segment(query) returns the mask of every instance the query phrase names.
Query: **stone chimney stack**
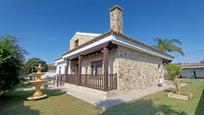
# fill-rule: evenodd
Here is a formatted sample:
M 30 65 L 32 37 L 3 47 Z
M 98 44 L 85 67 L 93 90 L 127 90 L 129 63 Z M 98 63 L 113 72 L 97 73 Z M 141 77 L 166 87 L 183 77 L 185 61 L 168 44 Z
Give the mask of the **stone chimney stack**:
M 114 6 L 110 9 L 110 30 L 115 31 L 121 33 L 123 33 L 123 20 L 122 13 L 123 15 L 123 10 L 120 6 L 116 5 Z

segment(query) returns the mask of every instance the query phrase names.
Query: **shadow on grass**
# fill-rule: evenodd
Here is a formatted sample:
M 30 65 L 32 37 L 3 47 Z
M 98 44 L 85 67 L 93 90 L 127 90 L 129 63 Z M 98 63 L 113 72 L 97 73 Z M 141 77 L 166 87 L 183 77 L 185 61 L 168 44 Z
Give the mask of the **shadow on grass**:
M 27 101 L 27 97 L 32 96 L 32 95 L 34 91 L 12 91 L 14 92 L 9 92 L 4 94 L 0 96 L 0 115 L 13 115 L 11 114 L 20 115 L 38 115 L 41 113 L 37 110 L 31 109 L 31 107 L 30 106 L 26 106 L 24 105 L 24 101 Z M 65 93 L 59 90 L 43 90 L 43 93 L 47 94 L 49 96 L 48 99 L 51 96 L 58 96 L 63 94 Z
M 173 115 L 171 114 L 176 115 L 187 115 L 187 113 L 183 112 L 179 112 L 172 109 L 171 108 L 170 106 L 164 105 L 156 105 L 150 100 L 141 100 L 137 101 L 128 103 L 126 103 L 110 108 L 106 110 L 102 113 L 100 114 L 103 115 L 130 115 L 128 114 L 135 115 Z
M 204 91 L 203 89 L 202 94 L 201 96 L 198 104 L 195 112 L 195 115 L 204 115 Z
M 168 93 L 174 91 L 174 89 L 172 88 L 167 89 L 163 90 Z
M 119 99 L 109 99 L 107 100 L 101 101 L 95 105 L 99 106 L 98 107 L 104 108 L 108 108 L 122 103 L 124 102 Z

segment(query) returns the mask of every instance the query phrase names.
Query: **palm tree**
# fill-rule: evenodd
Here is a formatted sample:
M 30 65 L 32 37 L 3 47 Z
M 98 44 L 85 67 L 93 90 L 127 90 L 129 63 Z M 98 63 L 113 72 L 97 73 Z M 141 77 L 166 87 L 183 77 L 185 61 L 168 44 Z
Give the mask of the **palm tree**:
M 182 45 L 181 41 L 177 39 L 163 39 L 158 37 L 158 38 L 153 39 L 157 42 L 157 45 L 154 47 L 158 48 L 161 52 L 166 53 L 167 52 L 171 52 L 175 51 L 179 53 L 183 56 L 184 56 L 184 54 L 183 49 L 179 46 Z

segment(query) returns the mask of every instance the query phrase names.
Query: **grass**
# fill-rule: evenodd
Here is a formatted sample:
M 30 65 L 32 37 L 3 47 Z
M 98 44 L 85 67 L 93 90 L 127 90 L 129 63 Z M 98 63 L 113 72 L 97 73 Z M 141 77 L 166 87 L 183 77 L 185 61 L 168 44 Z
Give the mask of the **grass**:
M 44 90 L 45 93 L 48 94 L 49 97 L 45 99 L 41 100 L 33 101 L 27 101 L 26 98 L 32 95 L 33 91 L 24 91 L 12 92 L 0 97 L 0 115 L 95 115 L 97 114 L 102 110 L 90 104 L 71 96 L 64 93 L 59 90 Z
M 187 82 L 191 81 L 193 82 L 182 88 L 182 91 L 191 92 L 193 93 L 193 101 L 186 101 L 178 100 L 167 97 L 168 92 L 172 90 L 167 90 L 143 97 L 143 98 L 126 103 L 113 107 L 104 111 L 92 105 L 81 100 L 66 94 L 58 90 L 44 90 L 45 93 L 49 95 L 49 97 L 45 99 L 36 101 L 27 101 L 26 98 L 31 95 L 32 95 L 33 91 L 28 91 L 12 92 L 0 97 L 0 115 L 40 115 L 38 114 L 46 115 L 94 115 L 98 114 L 107 115 L 195 115 L 204 115 L 204 91 L 203 93 L 204 85 L 204 80 L 183 80 L 183 82 Z
M 193 100 L 191 101 L 186 101 L 174 99 L 167 97 L 168 92 L 172 91 L 171 90 L 167 90 L 163 91 L 150 95 L 144 97 L 138 100 L 131 101 L 131 102 L 119 105 L 111 108 L 104 112 L 103 113 L 104 115 L 108 114 L 115 115 L 121 114 L 120 115 L 134 114 L 139 115 L 204 115 L 204 91 L 203 93 L 204 85 L 204 81 L 202 80 L 191 80 L 193 84 L 189 84 L 183 88 L 182 89 L 181 87 L 182 91 L 191 92 L 193 93 Z M 181 82 L 187 82 L 190 80 L 184 80 Z

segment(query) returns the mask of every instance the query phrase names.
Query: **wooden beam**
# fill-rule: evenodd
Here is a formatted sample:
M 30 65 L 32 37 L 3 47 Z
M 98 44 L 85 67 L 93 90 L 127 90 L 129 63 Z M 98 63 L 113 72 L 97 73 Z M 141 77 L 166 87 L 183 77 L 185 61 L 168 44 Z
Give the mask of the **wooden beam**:
M 108 67 L 109 63 L 108 65 L 109 59 L 108 61 L 109 57 L 108 52 L 109 54 L 109 52 L 107 47 L 104 47 L 103 50 L 103 57 L 104 71 L 104 90 L 107 91 L 108 91 Z
M 65 70 L 65 82 L 67 82 L 68 76 L 68 72 L 69 64 L 69 60 L 67 60 Z
M 65 75 L 69 74 L 68 73 L 68 70 L 69 60 L 67 60 L 65 68 Z
M 77 74 L 78 78 L 78 83 L 80 86 L 81 82 L 81 66 L 82 56 L 79 56 L 78 59 L 78 70 Z
M 86 55 L 99 51 L 105 47 L 112 48 L 112 47 L 116 47 L 116 45 L 114 44 L 111 43 L 113 42 L 108 42 L 101 44 L 97 46 L 90 48 L 82 52 L 78 53 L 64 59 L 73 59 L 81 55 Z

